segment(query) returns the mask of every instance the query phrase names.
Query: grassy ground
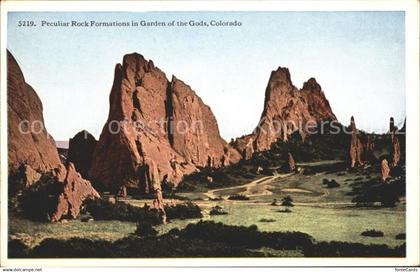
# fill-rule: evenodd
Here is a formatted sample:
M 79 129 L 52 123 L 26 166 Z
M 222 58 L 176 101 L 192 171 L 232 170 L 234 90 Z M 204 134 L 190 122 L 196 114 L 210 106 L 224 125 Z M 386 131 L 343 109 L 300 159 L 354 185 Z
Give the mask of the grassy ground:
M 122 238 L 134 232 L 136 228 L 136 224 L 131 222 L 113 221 L 98 221 L 82 222 L 79 220 L 72 220 L 67 223 L 54 223 L 56 224 L 35 222 L 25 219 L 11 217 L 9 220 L 9 237 L 12 239 L 18 239 L 24 242 L 28 246 L 32 247 L 38 244 L 43 240 L 47 238 L 67 239 L 72 237 L 76 237 L 94 239 L 100 239 L 112 241 Z
M 298 231 L 306 233 L 312 236 L 318 241 L 335 241 L 358 242 L 365 244 L 386 244 L 390 246 L 394 246 L 401 245 L 404 241 L 395 239 L 395 236 L 400 233 L 405 233 L 405 212 L 394 209 L 371 209 L 349 208 L 326 207 L 296 206 L 291 209 L 292 213 L 282 213 L 277 211 L 284 209 L 283 207 L 275 206 L 271 206 L 264 203 L 254 203 L 234 201 L 220 201 L 213 204 L 221 206 L 229 213 L 226 215 L 208 216 L 209 207 L 208 203 L 197 203 L 203 208 L 206 215 L 203 219 L 212 220 L 229 225 L 242 225 L 244 226 L 257 225 L 260 230 L 265 231 Z M 194 222 L 198 222 L 200 220 L 176 220 L 166 225 L 162 225 L 158 227 L 160 232 L 166 232 L 175 227 L 182 229 L 189 223 Z M 361 232 L 371 228 L 385 232 L 383 237 L 374 238 L 361 236 Z M 260 222 L 261 219 L 271 219 L 276 220 L 273 222 Z
M 348 194 L 352 189 L 351 185 L 358 182 L 363 182 L 378 176 L 378 174 L 369 174 L 352 173 L 345 171 L 328 171 L 328 167 L 320 172 L 315 171 L 292 175 L 284 174 L 272 176 L 256 176 L 247 183 L 235 184 L 225 188 L 201 188 L 200 192 L 183 192 L 176 195 L 191 199 L 203 209 L 204 220 L 212 220 L 230 225 L 244 226 L 257 225 L 261 231 L 300 231 L 311 235 L 318 241 L 332 241 L 359 242 L 365 244 L 385 244 L 391 246 L 401 245 L 406 240 L 396 240 L 395 236 L 400 233 L 405 233 L 405 205 L 401 204 L 393 208 L 357 208 L 351 202 L 352 196 Z M 9 223 L 9 237 L 21 240 L 28 246 L 36 245 L 45 238 L 67 239 L 71 237 L 79 237 L 114 241 L 127 236 L 135 231 L 136 224 L 131 222 L 109 221 L 100 221 L 82 222 L 78 220 L 55 224 L 30 222 L 32 221 L 11 217 Z M 187 224 L 200 221 L 198 218 L 188 220 L 175 220 L 165 225 L 158 226 L 157 230 L 162 234 L 174 228 L 184 228 Z M 291 213 L 277 212 L 284 207 L 269 205 L 275 198 L 279 204 L 281 198 L 289 194 L 293 199 L 294 206 Z M 334 166 L 337 161 L 329 161 L 297 165 L 309 170 L 318 167 Z M 384 237 L 364 237 L 359 234 L 368 229 L 374 229 L 384 232 Z M 151 199 L 135 199 L 129 198 L 124 201 L 135 206 L 142 206 L 146 203 L 151 204 Z M 300 256 L 301 252 L 272 252 L 259 249 L 265 254 L 280 256 Z M 251 199 L 247 201 L 233 201 L 227 200 L 228 196 L 237 193 L 246 195 Z M 221 206 L 229 214 L 209 216 L 210 209 L 217 205 Z M 336 188 L 327 188 L 323 183 L 324 179 L 334 179 L 340 186 Z M 214 201 L 208 200 L 209 196 L 213 197 L 222 197 L 224 200 Z M 166 199 L 166 203 L 177 203 L 181 200 L 171 199 Z M 260 222 L 261 219 L 271 219 L 275 222 Z

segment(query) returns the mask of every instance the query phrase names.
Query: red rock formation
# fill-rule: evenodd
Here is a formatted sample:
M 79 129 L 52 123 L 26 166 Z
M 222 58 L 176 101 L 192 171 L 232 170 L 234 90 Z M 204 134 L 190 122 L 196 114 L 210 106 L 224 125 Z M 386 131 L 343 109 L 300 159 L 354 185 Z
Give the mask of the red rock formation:
M 220 136 L 216 121 L 209 107 L 205 105 L 190 87 L 174 77 L 170 83 L 164 73 L 155 66 L 152 61 L 146 61 L 140 54 L 131 54 L 124 57 L 122 65 L 118 64 L 115 70 L 115 77 L 110 96 L 110 108 L 108 120 L 104 127 L 94 153 L 94 158 L 89 174 L 91 179 L 102 183 L 108 188 L 116 190 L 123 185 L 140 189 L 148 193 L 150 187 L 141 173 L 149 160 L 156 164 L 161 179 L 177 185 L 184 175 L 196 171 L 198 166 L 202 167 L 207 166 L 217 167 L 238 161 L 241 157 L 236 150 L 229 148 L 227 144 Z
M 394 120 L 391 116 L 390 121 L 390 130 L 391 138 L 392 150 L 391 155 L 392 159 L 391 166 L 394 167 L 398 166 L 401 156 L 400 143 L 398 138 L 396 134 L 399 128 L 394 125 Z
M 288 68 L 279 67 L 277 70 L 272 72 L 266 90 L 265 96 L 264 109 L 257 127 L 252 134 L 241 137 L 237 139 L 234 145 L 242 154 L 244 158 L 249 159 L 254 151 L 257 152 L 270 149 L 272 144 L 279 139 L 286 141 L 292 133 L 299 131 L 304 140 L 306 137 L 305 125 L 315 125 L 323 120 L 337 120 L 319 84 L 312 78 L 305 82 L 301 90 L 299 90 L 292 84 Z
M 354 168 L 355 166 L 359 166 L 363 165 L 362 157 L 363 153 L 363 144 L 360 139 L 358 130 L 357 129 L 355 123 L 353 115 L 351 118 L 351 122 L 350 127 L 352 133 L 351 136 L 350 148 L 349 152 L 350 156 L 351 168 Z
M 91 166 L 92 158 L 95 147 L 97 142 L 95 138 L 87 131 L 83 130 L 75 135 L 74 137 L 69 140 L 69 144 L 68 153 L 67 163 L 72 162 L 83 177 L 88 177 L 88 172 Z
M 238 138 L 233 142 L 232 146 L 239 151 L 241 156 L 245 159 L 247 160 L 251 158 L 254 152 L 254 146 L 253 148 L 255 137 L 253 134 L 249 134 Z
M 296 168 L 295 167 L 295 162 L 291 153 L 289 151 L 288 156 L 288 160 L 289 170 L 291 173 L 295 172 Z
M 154 199 L 152 203 L 152 207 L 158 211 L 162 217 L 164 223 L 166 223 L 166 213 L 164 207 L 164 203 L 161 186 L 161 179 L 158 168 L 155 162 L 151 160 L 146 160 L 146 162 L 143 166 L 143 175 L 142 179 L 144 180 L 146 186 L 145 191 L 148 192 L 150 191 L 153 195 Z
M 53 214 L 51 218 L 51 222 L 56 222 L 67 217 L 72 218 L 76 218 L 80 211 L 80 207 L 86 199 L 91 199 L 100 198 L 100 197 L 96 190 L 93 188 L 88 180 L 83 179 L 77 171 L 72 163 L 69 163 L 66 170 L 66 176 L 63 182 L 64 182 L 63 192 L 58 196 L 58 204 L 56 210 Z
M 35 183 L 41 178 L 41 174 L 34 170 L 31 166 L 27 165 L 22 165 L 22 169 L 21 169 L 23 176 L 24 180 L 23 181 L 25 185 L 25 187 L 29 187 Z
M 55 178 L 60 182 L 64 182 L 64 181 L 66 177 L 67 172 L 66 167 L 62 164 L 59 165 L 59 166 L 53 169 L 52 173 Z
M 385 182 L 386 182 L 386 181 L 390 176 L 390 169 L 388 163 L 389 162 L 385 159 L 384 158 L 381 162 L 381 169 L 382 181 Z
M 7 86 L 8 124 L 8 167 L 11 172 L 18 170 L 21 165 L 26 165 L 39 172 L 47 172 L 56 167 L 60 164 L 59 156 L 53 138 L 48 133 L 45 127 L 43 115 L 43 108 L 40 99 L 30 85 L 25 82 L 24 76 L 20 68 L 15 59 L 9 51 L 7 51 Z
M 217 167 L 221 166 L 224 153 L 224 148 L 227 144 L 220 136 L 217 122 L 210 108 L 206 105 L 203 102 L 188 85 L 187 85 L 173 76 L 171 83 L 170 90 L 171 95 L 169 104 L 171 109 L 170 115 L 171 119 L 170 125 L 175 126 L 170 128 L 169 138 L 172 148 L 188 162 L 198 166 L 206 166 Z

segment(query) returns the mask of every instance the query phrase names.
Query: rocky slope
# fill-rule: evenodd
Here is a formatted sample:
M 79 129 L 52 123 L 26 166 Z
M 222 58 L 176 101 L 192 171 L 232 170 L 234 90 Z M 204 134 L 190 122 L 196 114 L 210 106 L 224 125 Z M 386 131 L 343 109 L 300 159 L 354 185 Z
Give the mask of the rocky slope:
M 8 87 L 7 92 L 8 116 L 8 164 L 9 172 L 16 172 L 22 164 L 40 172 L 46 172 L 58 166 L 60 161 L 53 137 L 47 133 L 44 122 L 42 104 L 36 93 L 30 85 L 25 82 L 24 76 L 17 62 L 11 53 L 7 50 L 7 72 L 8 70 L 7 83 Z
M 264 108 L 258 125 L 252 134 L 236 139 L 234 145 L 245 158 L 250 158 L 253 152 L 258 152 L 270 149 L 271 145 L 279 139 L 286 141 L 294 132 L 299 131 L 303 140 L 308 135 L 303 127 L 317 124 L 323 120 L 337 120 L 323 92 L 321 87 L 313 77 L 304 83 L 303 87 L 299 90 L 292 84 L 289 69 L 280 67 L 276 70 L 272 71 L 265 94 Z
M 197 170 L 197 168 L 209 166 L 216 167 L 238 161 L 241 157 L 236 150 L 230 147 L 220 136 L 216 120 L 210 108 L 206 105 L 202 101 L 188 85 L 174 77 L 169 81 L 161 70 L 153 65 L 153 61 L 148 61 L 141 55 L 135 53 L 124 56 L 122 64 L 118 64 L 115 69 L 115 75 L 110 97 L 110 109 L 108 119 L 102 131 L 93 156 L 92 166 L 89 172 L 91 179 L 101 183 L 110 189 L 117 190 L 122 186 L 137 188 L 147 193 L 150 188 L 144 178 L 145 169 L 151 168 L 149 164 L 155 164 L 158 170 L 160 182 L 164 180 L 176 184 L 180 181 L 183 175 Z

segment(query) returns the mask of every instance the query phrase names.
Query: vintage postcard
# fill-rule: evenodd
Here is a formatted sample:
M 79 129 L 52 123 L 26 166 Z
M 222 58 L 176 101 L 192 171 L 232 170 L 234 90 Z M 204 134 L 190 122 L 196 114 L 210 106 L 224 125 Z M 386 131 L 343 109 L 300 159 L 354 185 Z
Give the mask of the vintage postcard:
M 419 176 L 418 1 L 321 2 L 146 2 L 68 2 L 4 1 L 1 12 L 1 257 L 2 265 L 171 266 L 267 266 L 300 265 L 414 266 L 419 264 Z

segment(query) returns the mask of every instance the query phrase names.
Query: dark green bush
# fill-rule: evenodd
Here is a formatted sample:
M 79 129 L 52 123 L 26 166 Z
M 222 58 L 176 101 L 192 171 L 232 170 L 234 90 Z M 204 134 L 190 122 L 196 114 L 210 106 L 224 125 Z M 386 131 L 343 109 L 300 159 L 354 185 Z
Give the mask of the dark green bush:
M 256 252 L 222 243 L 218 243 L 199 239 L 193 239 L 177 237 L 174 231 L 168 234 L 156 237 L 145 237 L 131 236 L 112 242 L 100 240 L 94 240 L 75 238 L 67 240 L 47 239 L 43 241 L 30 252 L 27 257 L 38 258 L 137 258 L 146 258 L 195 257 L 260 257 L 264 256 L 261 252 Z
M 214 208 L 213 206 L 209 214 L 212 215 L 224 215 L 228 214 L 227 212 L 223 210 L 223 208 L 217 205 Z
M 148 236 L 156 236 L 158 232 L 156 231 L 150 223 L 140 222 L 138 224 L 137 222 L 136 230 L 134 234 L 141 237 Z
M 293 207 L 294 206 L 293 204 L 293 200 L 290 196 L 286 196 L 282 198 L 282 201 L 281 206 L 289 207 Z
M 186 201 L 188 202 L 178 204 L 174 206 L 165 205 L 165 208 L 167 219 L 171 220 L 172 219 L 179 219 L 198 218 L 202 218 L 201 210 L 199 206 L 194 203 L 190 201 Z
M 384 235 L 385 234 L 381 231 L 379 231 L 372 229 L 371 230 L 367 230 L 362 232 L 361 234 L 362 236 L 375 237 L 383 237 Z
M 51 175 L 43 175 L 40 180 L 28 188 L 22 191 L 20 196 L 18 196 L 18 211 L 26 218 L 36 221 L 49 221 L 51 215 L 55 210 L 57 206 L 59 194 L 63 192 L 63 188 L 64 184 L 56 181 Z
M 30 250 L 23 242 L 19 240 L 13 239 L 8 242 L 8 257 L 11 258 L 26 258 L 28 255 Z
M 322 184 L 326 185 L 326 188 L 336 188 L 340 186 L 339 182 L 338 184 L 334 179 L 330 180 L 327 180 L 327 182 Z
M 369 181 L 353 184 L 353 190 L 351 194 L 356 195 L 352 200 L 352 202 L 357 203 L 358 206 L 372 206 L 375 202 L 379 202 L 384 207 L 394 207 L 399 200 L 399 197 L 405 195 L 405 179 L 394 179 L 386 183 L 385 183 L 378 179 L 373 179 Z
M 355 243 L 341 242 L 331 241 L 333 242 L 321 242 L 313 244 L 303 248 L 303 252 L 305 257 L 405 257 L 405 245 L 398 247 L 394 248 L 390 248 L 385 245 L 367 245 L 359 243 Z
M 307 234 L 299 232 L 259 232 L 257 226 L 253 225 L 249 227 L 239 226 L 231 226 L 220 223 L 216 223 L 213 221 L 201 221 L 195 224 L 190 224 L 184 229 L 180 231 L 180 236 L 186 238 L 198 239 L 215 242 L 220 242 L 235 246 L 253 249 L 264 247 L 269 247 L 275 249 L 299 249 L 312 244 L 313 238 Z
M 271 219 L 267 219 L 263 218 L 258 221 L 260 222 L 269 223 L 274 222 L 277 220 Z
M 399 233 L 401 234 L 397 234 L 395 238 L 395 239 L 400 240 L 405 240 L 406 238 L 406 234 L 404 233 Z
M 137 207 L 121 202 L 117 202 L 113 204 L 108 201 L 100 199 L 86 201 L 82 213 L 88 212 L 95 220 L 115 220 L 135 222 L 147 222 L 153 225 L 157 225 L 162 223 L 162 219 L 156 211 L 152 209 L 148 206 L 141 207 Z
M 245 195 L 239 194 L 233 194 L 235 195 L 230 195 L 228 198 L 228 200 L 238 200 L 245 201 L 251 199 Z

